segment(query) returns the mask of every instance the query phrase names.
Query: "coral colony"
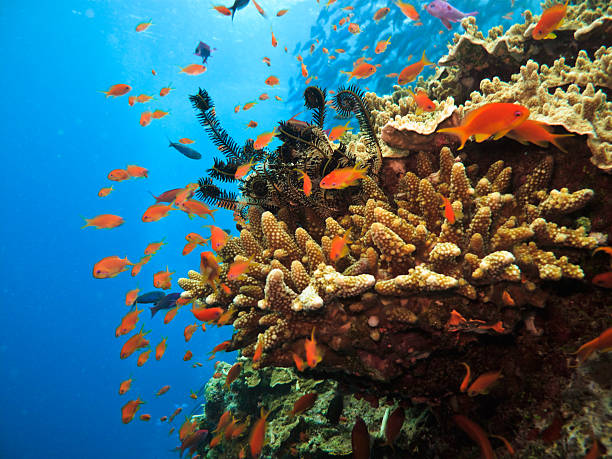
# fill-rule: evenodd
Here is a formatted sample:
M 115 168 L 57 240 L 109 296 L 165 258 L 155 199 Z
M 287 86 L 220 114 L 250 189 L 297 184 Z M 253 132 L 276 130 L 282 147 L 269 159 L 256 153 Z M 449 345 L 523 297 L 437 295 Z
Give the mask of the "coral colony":
M 537 20 L 527 11 L 524 24 L 513 25 L 506 33 L 495 27 L 485 38 L 471 17 L 463 19 L 464 35 L 456 35 L 435 76 L 416 84 L 435 100 L 435 111 L 415 111 L 413 95 L 403 86 L 384 98 L 349 85 L 338 89 L 330 103 L 341 117 L 356 116 L 360 130 L 331 143 L 323 130 L 328 98 L 325 90 L 311 86 L 304 93 L 305 106 L 313 113 L 311 122 L 290 120 L 279 123 L 276 132 L 282 144 L 274 150 L 256 149 L 251 141 L 241 148 L 221 126 L 205 89 L 190 97 L 202 125 L 223 155 L 200 181 L 197 198 L 236 212 L 240 236 L 229 238 L 215 256 L 179 280 L 184 300 L 194 300 L 194 310 L 215 307 L 236 330 L 226 350 L 240 350 L 239 367 L 221 364 L 206 389 L 207 403 L 203 414 L 193 417 L 212 434 L 206 457 L 240 457 L 247 452 L 268 457 L 327 457 L 352 454 L 363 457 L 475 457 L 479 447 L 486 457 L 516 449 L 522 457 L 582 457 L 590 448 L 610 448 L 610 359 L 604 353 L 571 369 L 574 351 L 609 327 L 609 293 L 589 282 L 593 276 L 610 268 L 591 251 L 605 244 L 610 225 L 610 171 L 612 167 L 611 106 L 605 94 L 612 87 L 610 38 L 612 30 L 609 7 L 602 1 L 600 7 L 568 6 L 566 25 L 555 40 L 535 43 L 530 34 Z M 496 140 L 477 137 L 458 152 L 458 138 L 440 129 L 460 126 L 466 115 L 491 103 L 511 103 L 528 109 L 528 119 L 544 129 L 544 139 L 525 138 L 517 129 Z M 319 184 L 328 173 L 341 168 L 366 171 L 361 178 L 343 186 L 322 189 Z M 248 177 L 235 179 L 237 168 L 249 162 L 256 164 Z M 575 50 L 573 59 L 556 58 L 551 48 Z M 215 181 L 239 183 L 239 194 L 223 190 Z M 251 443 L 233 431 L 243 424 L 252 430 Z M 267 444 L 253 446 L 254 439 L 267 425 Z M 230 275 L 231 265 L 244 261 L 245 271 L 239 276 Z M 312 182 L 312 194 L 303 192 L 303 171 Z M 371 451 L 358 455 L 364 434 Z M 346 250 L 336 250 L 339 240 L 346 242 Z

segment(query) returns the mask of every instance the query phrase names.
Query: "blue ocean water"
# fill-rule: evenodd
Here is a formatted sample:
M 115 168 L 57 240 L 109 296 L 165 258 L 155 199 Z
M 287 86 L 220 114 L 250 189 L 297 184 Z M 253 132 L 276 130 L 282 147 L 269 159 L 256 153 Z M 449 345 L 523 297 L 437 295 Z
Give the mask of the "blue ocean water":
M 415 28 L 390 1 L 363 2 L 340 0 L 326 9 L 324 0 L 260 1 L 269 18 L 262 18 L 252 4 L 237 12 L 234 22 L 211 9 L 209 1 L 7 1 L 0 4 L 0 32 L 3 42 L 1 85 L 3 92 L 0 129 L 3 141 L 3 175 L 0 185 L 3 201 L 3 223 L 0 227 L 0 274 L 3 281 L 0 312 L 0 367 L 2 371 L 0 450 L 1 458 L 157 458 L 176 457 L 177 435 L 168 435 L 169 426 L 157 420 L 182 405 L 184 411 L 173 423 L 177 428 L 197 403 L 188 397 L 191 390 L 197 391 L 215 372 L 207 353 L 215 345 L 231 336 L 231 329 L 211 327 L 185 344 L 182 329 L 195 320 L 185 307 L 169 325 L 162 324 L 163 312 L 151 320 L 146 309 L 142 315 L 152 347 L 167 335 L 169 348 L 161 362 L 152 358 L 141 369 L 136 366 L 136 357 L 120 361 L 119 352 L 127 337 L 115 338 L 114 330 L 127 310 L 123 297 L 129 289 L 153 290 L 152 273 L 169 267 L 175 281 L 199 264 L 199 250 L 182 257 L 185 234 L 192 231 L 209 236 L 203 225 L 213 222 L 174 212 L 159 222 L 144 224 L 140 217 L 155 194 L 193 182 L 203 175 L 217 152 L 199 125 L 187 98 L 201 86 L 209 91 L 223 126 L 241 143 L 299 112 L 305 83 L 296 56 L 301 53 L 315 84 L 334 90 L 348 79 L 338 70 L 351 70 L 354 59 L 371 54 L 381 66 L 371 80 L 351 81 L 380 93 L 391 92 L 394 81 L 383 76 L 402 69 L 411 53 L 416 61 L 424 50 L 433 62 L 444 54 L 450 34 L 415 1 L 424 25 Z M 167 243 L 135 279 L 125 272 L 113 279 L 93 279 L 92 264 L 104 257 L 115 254 L 137 262 L 147 244 L 164 238 Z M 512 24 L 501 16 L 511 11 L 510 0 L 498 2 L 459 0 L 453 4 L 464 11 L 478 10 L 477 22 L 483 31 L 496 24 Z M 170 82 L 175 89 L 167 97 L 129 107 L 126 96 L 112 99 L 98 92 L 116 83 L 130 83 L 133 94 L 155 94 Z M 149 168 L 149 177 L 112 184 L 115 189 L 106 199 L 97 197 L 98 189 L 111 184 L 106 177 L 110 170 L 136 164 Z M 216 47 L 202 76 L 180 74 L 178 68 L 201 60 L 192 54 L 200 39 Z M 81 229 L 83 219 L 104 213 L 122 215 L 127 223 L 113 230 Z M 152 421 L 121 424 L 120 408 L 128 400 L 138 397 L 147 402 L 137 414 L 150 413 Z M 193 147 L 205 156 L 200 162 L 187 159 L 166 145 L 184 136 L 195 140 Z M 363 33 L 332 32 L 331 25 L 352 12 Z M 143 128 L 139 124 L 140 113 L 147 108 L 167 110 L 170 115 Z M 265 91 L 272 97 L 247 112 L 234 113 L 234 107 L 254 100 Z M 360 50 L 390 36 L 392 44 L 382 56 Z M 231 211 L 218 210 L 215 223 L 222 228 L 234 228 Z M 512 10 L 516 21 L 525 7 L 539 12 L 537 1 L 517 1 Z M 333 63 L 320 51 L 322 46 L 347 50 Z M 377 25 L 371 19 L 376 9 L 389 5 L 391 14 Z M 119 397 L 119 383 L 133 376 L 132 391 Z M 135 33 L 135 25 L 152 18 L 153 25 L 145 32 Z M 263 81 L 274 74 L 281 84 L 271 89 Z M 173 387 L 164 397 L 153 396 L 166 383 Z M 187 348 L 194 352 L 192 363 L 181 360 Z M 250 119 L 260 123 L 256 130 L 244 128 Z M 271 26 L 280 45 L 271 47 Z M 274 14 L 283 7 L 290 11 L 280 19 Z M 234 353 L 216 356 L 232 362 Z M 264 56 L 271 58 L 271 68 L 261 61 Z M 354 5 L 354 12 L 340 10 Z M 191 368 L 196 360 L 204 366 Z

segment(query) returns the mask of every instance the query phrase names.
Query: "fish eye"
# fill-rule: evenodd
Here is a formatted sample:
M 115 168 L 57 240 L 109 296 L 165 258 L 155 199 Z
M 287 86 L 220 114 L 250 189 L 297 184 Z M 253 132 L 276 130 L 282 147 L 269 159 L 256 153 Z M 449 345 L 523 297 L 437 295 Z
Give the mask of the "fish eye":
M 514 112 L 514 116 L 518 117 L 522 116 L 522 112 L 518 110 Z

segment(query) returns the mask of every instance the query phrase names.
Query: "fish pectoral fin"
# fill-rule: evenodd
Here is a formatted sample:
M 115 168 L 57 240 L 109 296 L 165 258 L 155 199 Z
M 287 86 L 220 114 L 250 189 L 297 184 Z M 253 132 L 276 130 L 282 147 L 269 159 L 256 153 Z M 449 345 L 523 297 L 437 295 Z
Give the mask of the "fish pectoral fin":
M 488 134 L 475 134 L 475 141 L 479 143 L 480 143 L 488 139 L 491 136 Z
M 510 130 L 503 130 L 496 133 L 495 134 L 493 138 L 493 140 L 497 140 L 505 136 L 509 131 Z
M 448 19 L 444 18 L 441 18 L 441 20 L 445 27 L 449 30 L 453 29 Z
M 552 33 L 550 33 L 543 38 L 545 39 L 553 39 L 557 38 L 556 34 L 555 34 L 551 32 Z

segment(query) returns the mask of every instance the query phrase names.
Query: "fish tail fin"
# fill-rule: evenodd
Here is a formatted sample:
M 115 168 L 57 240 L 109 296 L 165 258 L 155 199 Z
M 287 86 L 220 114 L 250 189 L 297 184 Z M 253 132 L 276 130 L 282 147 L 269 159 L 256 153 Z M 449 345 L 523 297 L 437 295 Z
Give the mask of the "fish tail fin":
M 442 133 L 448 133 L 459 137 L 461 144 L 458 149 L 461 150 L 470 136 L 463 127 L 459 126 L 460 127 L 455 127 L 439 129 L 435 132 Z
M 422 58 L 423 65 L 436 65 L 428 59 L 425 54 L 425 51 L 423 51 Z
M 154 317 L 159 310 L 160 309 L 156 306 L 152 306 L 154 307 L 150 307 L 151 317 L 152 318 Z
M 568 152 L 558 141 L 558 139 L 562 138 L 573 137 L 573 134 L 560 134 L 558 135 L 553 135 L 550 141 L 554 146 L 560 150 L 565 153 L 569 153 Z
M 478 14 L 478 11 L 472 11 L 474 12 L 465 13 L 465 16 L 474 16 Z
M 348 81 L 350 81 L 353 77 L 353 76 L 352 72 L 342 71 L 340 71 L 340 73 L 348 75 L 350 75 Z
M 93 226 L 90 223 L 89 219 L 86 218 L 82 216 L 80 217 L 84 219 L 86 223 L 85 225 L 81 227 L 81 229 L 85 228 L 89 226 Z

